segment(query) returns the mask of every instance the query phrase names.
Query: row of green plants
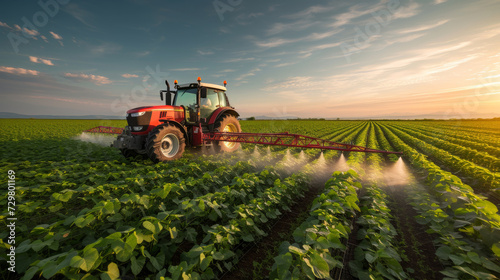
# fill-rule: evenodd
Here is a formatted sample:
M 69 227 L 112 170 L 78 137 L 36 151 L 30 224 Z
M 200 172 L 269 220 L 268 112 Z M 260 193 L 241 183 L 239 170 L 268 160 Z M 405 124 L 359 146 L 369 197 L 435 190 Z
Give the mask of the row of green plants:
M 232 214 L 233 218 L 225 224 L 217 224 L 213 225 L 207 230 L 204 238 L 201 243 L 195 245 L 189 251 L 185 252 L 181 255 L 181 263 L 178 265 L 170 265 L 168 269 L 169 275 L 173 280 L 182 279 L 214 279 L 218 275 L 227 271 L 231 270 L 238 260 L 238 255 L 235 249 L 246 242 L 252 242 L 266 235 L 266 231 L 261 229 L 267 225 L 273 220 L 281 216 L 284 211 L 290 211 L 289 206 L 298 198 L 303 194 L 308 184 L 305 175 L 301 174 L 295 174 L 282 181 L 276 180 L 273 187 L 269 188 L 247 201 L 238 205 Z M 213 268 L 217 268 L 214 272 Z
M 425 133 L 429 136 L 437 136 L 451 143 L 464 147 L 466 147 L 490 154 L 492 156 L 499 158 L 500 156 L 500 147 L 495 146 L 487 143 L 484 138 L 489 135 L 482 133 L 478 133 L 459 131 L 454 130 L 456 129 L 434 127 L 430 126 L 423 126 L 420 124 L 402 123 L 398 123 L 398 126 L 401 127 L 411 128 L 412 130 L 416 130 L 422 133 Z
M 194 198 L 179 196 L 178 192 L 181 188 L 173 183 L 150 190 L 148 200 L 139 195 L 125 195 L 119 200 L 110 201 L 102 200 L 92 209 L 50 225 L 42 225 L 34 228 L 31 232 L 34 241 L 28 240 L 21 242 L 18 253 L 29 253 L 31 266 L 26 272 L 24 279 L 29 279 L 38 273 L 47 278 L 59 273 L 68 278 L 77 279 L 83 277 L 98 276 L 105 267 L 111 264 L 119 264 L 121 274 L 145 275 L 160 273 L 164 265 L 169 262 L 183 242 L 196 243 L 200 232 L 208 232 L 211 225 L 223 222 L 235 217 L 239 205 L 245 205 L 253 197 L 262 195 L 268 189 L 269 183 L 274 184 L 279 181 L 276 173 L 265 170 L 259 174 L 245 174 L 241 177 L 235 178 L 230 186 L 220 187 L 219 191 Z M 80 249 L 74 243 L 70 246 L 64 243 L 65 239 L 83 231 L 86 239 L 73 241 L 81 242 L 84 247 Z M 170 201 L 175 203 L 163 203 Z
M 361 214 L 355 221 L 359 226 L 357 233 L 357 237 L 358 243 L 354 251 L 354 260 L 350 261 L 349 264 L 351 275 L 360 279 L 407 279 L 408 276 L 401 265 L 402 259 L 395 246 L 395 239 L 397 232 L 391 223 L 391 218 L 390 210 L 386 205 L 387 198 L 386 194 L 376 185 L 372 185 L 364 188 L 365 194 L 360 199 Z
M 406 128 L 402 126 L 398 126 L 398 128 L 407 133 L 438 148 L 450 153 L 450 154 L 458 156 L 463 159 L 471 162 L 488 169 L 494 172 L 500 171 L 500 159 L 497 158 L 485 152 L 464 146 L 455 144 L 448 139 L 444 140 L 434 136 L 429 136 L 427 132 L 418 130 L 413 127 Z
M 270 279 L 329 279 L 332 269 L 343 267 L 343 252 L 346 248 L 345 241 L 349 236 L 353 219 L 359 211 L 357 191 L 362 185 L 357 181 L 358 175 L 353 171 L 344 172 L 334 172 L 332 176 L 325 184 L 325 188 L 322 194 L 315 199 L 311 208 L 309 217 L 293 232 L 294 244 L 284 241 L 280 246 L 279 255 L 274 258 L 275 262 L 270 275 Z
M 464 175 L 475 179 L 480 183 L 494 191 L 500 193 L 500 173 L 491 172 L 491 171 L 485 168 L 478 166 L 473 163 L 452 154 L 446 151 L 435 147 L 420 139 L 409 134 L 391 125 L 391 130 L 404 141 L 423 152 L 426 155 L 431 156 L 454 170 L 459 171 Z M 419 158 L 424 155 L 418 153 Z
M 219 187 L 231 183 L 234 177 L 244 173 L 254 171 L 254 167 L 245 162 L 239 162 L 230 167 L 227 160 L 219 160 L 220 166 L 209 161 L 197 163 L 175 163 L 165 171 L 161 171 L 161 167 L 166 168 L 164 164 L 133 169 L 134 164 L 130 166 L 111 166 L 113 172 L 106 173 L 102 163 L 87 164 L 94 165 L 79 174 L 78 178 L 66 178 L 66 174 L 71 174 L 69 169 L 61 168 L 53 172 L 54 176 L 44 176 L 48 173 L 34 174 L 35 180 L 29 180 L 30 173 L 20 173 L 20 180 L 23 184 L 17 187 L 17 198 L 19 202 L 18 212 L 19 218 L 24 220 L 29 232 L 37 222 L 43 221 L 45 225 L 61 220 L 61 217 L 68 217 L 72 215 L 76 215 L 85 208 L 91 209 L 97 206 L 104 199 L 111 200 L 115 199 L 122 200 L 124 196 L 136 197 L 145 204 L 155 200 L 155 195 L 151 196 L 150 191 L 167 186 L 174 185 L 177 190 L 169 195 L 168 199 L 189 196 L 193 197 L 214 191 Z M 0 205 L 6 204 L 6 200 L 1 200 Z M 111 165 L 110 162 L 103 165 Z
M 438 247 L 436 254 L 447 268 L 441 273 L 452 279 L 464 279 L 472 276 L 481 279 L 491 279 L 490 275 L 498 276 L 500 272 L 498 261 L 500 254 L 500 244 L 498 237 L 500 230 L 500 218 L 497 207 L 492 203 L 475 194 L 471 187 L 466 185 L 457 177 L 448 172 L 444 171 L 404 142 L 394 133 L 386 127 L 381 126 L 385 133 L 394 146 L 404 151 L 406 156 L 411 160 L 413 166 L 424 172 L 427 176 L 427 190 L 420 189 L 408 197 L 418 199 L 414 204 L 416 209 L 421 213 L 417 220 L 421 223 L 429 225 L 429 232 L 438 234 L 440 238 L 436 240 Z

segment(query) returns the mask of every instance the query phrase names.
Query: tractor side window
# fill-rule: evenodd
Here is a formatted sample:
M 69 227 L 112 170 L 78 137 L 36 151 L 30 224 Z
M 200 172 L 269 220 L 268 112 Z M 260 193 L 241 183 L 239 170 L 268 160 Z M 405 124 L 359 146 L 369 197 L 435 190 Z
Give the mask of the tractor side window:
M 220 107 L 218 96 L 217 92 L 212 89 L 207 89 L 207 98 L 203 98 L 200 100 L 200 104 L 201 112 L 200 111 L 201 118 L 206 118 L 210 116 L 213 111 Z
M 225 95 L 223 91 L 219 91 L 218 94 L 219 95 L 220 107 L 224 107 L 228 106 L 226 100 Z

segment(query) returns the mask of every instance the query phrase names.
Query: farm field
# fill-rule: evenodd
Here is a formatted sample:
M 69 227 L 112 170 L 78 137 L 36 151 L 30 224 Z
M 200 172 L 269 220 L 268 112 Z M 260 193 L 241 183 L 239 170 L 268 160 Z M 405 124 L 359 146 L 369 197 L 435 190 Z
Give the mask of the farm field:
M 187 151 L 180 160 L 156 164 L 144 159 L 127 160 L 116 150 L 109 147 L 110 138 L 80 134 L 84 130 L 100 125 L 123 127 L 127 121 L 71 120 L 1 120 L 0 125 L 0 167 L 2 179 L 0 262 L 9 261 L 10 243 L 9 218 L 15 217 L 15 258 L 17 279 L 67 278 L 72 279 L 435 279 L 499 279 L 500 272 L 500 120 L 402 121 L 323 121 L 319 120 L 241 121 L 244 132 L 290 132 L 377 149 L 404 152 L 404 156 L 327 151 L 244 145 L 236 153 L 214 154 L 211 150 Z M 10 170 L 15 171 L 15 205 L 9 203 L 8 176 Z M 5 277 L 12 277 L 12 273 L 2 270 Z

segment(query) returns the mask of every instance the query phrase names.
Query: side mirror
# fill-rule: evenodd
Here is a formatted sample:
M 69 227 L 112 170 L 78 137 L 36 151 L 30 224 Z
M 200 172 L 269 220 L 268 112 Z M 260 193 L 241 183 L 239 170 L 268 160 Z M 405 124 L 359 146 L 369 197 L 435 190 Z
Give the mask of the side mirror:
M 201 90 L 200 97 L 203 98 L 207 98 L 207 88 L 202 88 Z

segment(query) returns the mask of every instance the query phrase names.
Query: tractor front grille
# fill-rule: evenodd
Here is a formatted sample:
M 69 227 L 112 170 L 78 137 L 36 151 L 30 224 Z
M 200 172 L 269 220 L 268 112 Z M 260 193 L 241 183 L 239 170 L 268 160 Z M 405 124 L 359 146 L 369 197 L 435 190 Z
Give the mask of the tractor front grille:
M 147 126 L 150 124 L 152 113 L 152 111 L 149 111 L 144 114 L 144 115 L 137 117 L 131 117 L 130 114 L 127 114 L 127 122 L 129 126 Z

